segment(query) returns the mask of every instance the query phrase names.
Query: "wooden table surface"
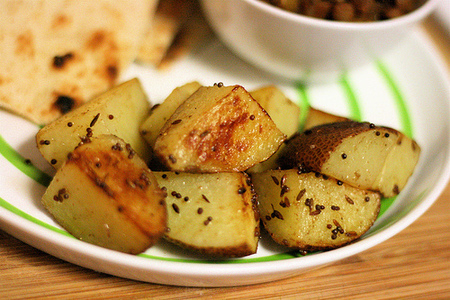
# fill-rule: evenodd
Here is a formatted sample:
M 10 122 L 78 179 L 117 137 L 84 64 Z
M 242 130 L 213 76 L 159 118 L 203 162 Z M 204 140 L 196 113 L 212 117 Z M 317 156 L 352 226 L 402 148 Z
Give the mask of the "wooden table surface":
M 450 184 L 430 209 L 413 224 L 392 238 L 364 252 L 333 264 L 295 277 L 274 282 L 242 287 L 216 288 L 195 288 L 166 286 L 134 281 L 98 273 L 66 262 L 33 248 L 0 230 L 0 299 L 142 299 L 179 299 L 202 298 L 234 299 L 238 298 L 253 299 L 414 299 L 450 299 Z M 434 19 L 428 18 L 422 26 L 435 42 L 449 71 L 450 71 L 450 37 L 444 34 Z

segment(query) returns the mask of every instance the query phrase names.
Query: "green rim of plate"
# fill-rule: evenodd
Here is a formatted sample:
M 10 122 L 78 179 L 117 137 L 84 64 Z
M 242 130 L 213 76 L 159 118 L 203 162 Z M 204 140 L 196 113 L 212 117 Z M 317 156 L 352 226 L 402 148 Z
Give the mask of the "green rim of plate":
M 396 105 L 398 114 L 401 124 L 401 131 L 411 138 L 413 137 L 412 123 L 406 102 L 400 88 L 386 65 L 381 61 L 376 61 L 377 72 L 380 74 L 391 93 Z M 10 146 L 4 138 L 0 134 L 0 154 L 6 158 L 10 163 L 27 176 L 41 185 L 46 187 L 51 181 L 51 177 L 34 166 L 25 158 L 18 153 L 14 148 Z M 137 255 L 146 258 L 164 261 L 191 263 L 224 264 L 264 262 L 283 260 L 305 256 L 298 251 L 291 251 L 268 256 L 252 258 L 245 258 L 225 260 L 203 260 L 191 259 L 169 258 L 151 255 L 144 253 Z M 347 74 L 344 74 L 339 81 L 339 85 L 344 92 L 349 109 L 351 119 L 362 122 L 363 118 L 360 107 L 360 99 Z M 0 197 L 0 206 L 22 218 L 59 234 L 74 238 L 74 237 L 64 230 L 46 223 L 26 213 Z M 305 120 L 307 111 L 310 106 L 310 99 L 307 86 L 300 83 L 295 86 L 299 96 L 299 105 L 301 108 L 300 123 L 302 124 Z M 386 211 L 395 201 L 396 197 L 383 199 L 380 210 L 379 216 L 383 215 Z

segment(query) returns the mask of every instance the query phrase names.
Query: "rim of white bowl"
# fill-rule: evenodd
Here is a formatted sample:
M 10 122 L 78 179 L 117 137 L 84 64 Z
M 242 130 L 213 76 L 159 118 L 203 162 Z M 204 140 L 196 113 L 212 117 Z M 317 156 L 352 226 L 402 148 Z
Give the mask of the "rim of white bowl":
M 280 18 L 286 19 L 292 22 L 308 24 L 307 25 L 320 27 L 337 30 L 337 29 L 346 30 L 360 31 L 362 30 L 367 31 L 385 29 L 389 27 L 397 27 L 416 23 L 431 14 L 441 0 L 428 0 L 418 8 L 411 12 L 399 17 L 385 20 L 368 22 L 350 22 L 329 20 L 311 17 L 288 11 L 260 0 L 241 0 L 249 5 L 253 6 L 268 13 Z

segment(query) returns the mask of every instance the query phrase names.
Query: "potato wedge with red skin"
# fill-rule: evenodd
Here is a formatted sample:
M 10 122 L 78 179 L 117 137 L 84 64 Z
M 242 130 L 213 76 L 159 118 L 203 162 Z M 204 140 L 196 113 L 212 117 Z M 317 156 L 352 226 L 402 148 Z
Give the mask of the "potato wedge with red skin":
M 252 174 L 252 180 L 255 190 L 258 195 L 261 219 L 266 229 L 275 242 L 291 248 L 308 251 L 332 249 L 343 246 L 357 239 L 371 227 L 379 214 L 380 204 L 380 193 L 358 189 L 335 179 L 316 173 L 299 173 L 297 169 L 289 170 L 271 170 L 260 173 Z
M 201 174 L 167 171 L 169 172 L 154 172 L 160 186 L 167 191 L 168 229 L 164 236 L 167 240 L 182 247 L 210 257 L 241 257 L 256 253 L 260 232 L 260 223 L 257 199 L 252 187 L 250 179 L 244 172 L 205 173 Z
M 154 153 L 170 170 L 192 172 L 235 172 L 244 171 L 256 164 L 269 158 L 279 147 L 287 137 L 280 131 L 267 113 L 251 96 L 242 86 L 224 86 L 218 85 L 201 87 L 180 105 L 161 130 L 154 147 Z
M 167 215 L 164 198 L 165 194 L 159 187 L 155 177 L 147 167 L 144 161 L 121 139 L 111 135 L 103 135 L 79 146 L 71 153 L 66 161 L 58 170 L 42 198 L 43 205 L 53 216 L 57 222 L 76 238 L 103 247 L 127 253 L 136 254 L 144 251 L 156 243 L 163 235 L 166 229 Z
M 403 189 L 414 170 L 420 155 L 420 147 L 416 142 L 395 129 L 377 126 L 366 122 L 345 121 L 343 122 L 331 123 L 317 126 L 295 136 L 289 140 L 279 160 L 281 167 L 287 169 L 296 167 L 304 170 L 318 172 L 340 180 L 361 189 L 368 189 L 381 192 L 384 197 L 395 196 Z

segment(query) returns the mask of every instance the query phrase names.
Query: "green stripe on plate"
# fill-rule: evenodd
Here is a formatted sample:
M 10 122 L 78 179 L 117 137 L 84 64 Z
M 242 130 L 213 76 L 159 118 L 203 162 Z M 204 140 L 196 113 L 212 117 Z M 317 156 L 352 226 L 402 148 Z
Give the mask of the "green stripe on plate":
M 384 79 L 392 94 L 395 102 L 397 106 L 398 114 L 402 125 L 401 131 L 406 135 L 411 138 L 413 138 L 413 132 L 411 119 L 408 110 L 406 102 L 402 93 L 398 85 L 387 66 L 381 61 L 377 61 L 376 64 L 378 70 Z
M 345 93 L 347 99 L 348 105 L 349 103 L 350 114 L 349 118 L 356 121 L 361 122 L 362 120 L 362 114 L 360 108 L 359 102 L 356 94 L 350 82 L 347 74 L 344 74 L 339 81 L 341 86 Z
M 14 206 L 2 198 L 0 196 L 0 206 L 17 215 L 18 216 L 22 217 L 22 218 L 32 222 L 45 228 L 46 228 L 63 235 L 72 237 L 74 237 L 64 230 L 58 228 L 44 222 L 28 214 Z
M 31 164 L 6 142 L 0 134 L 0 154 L 3 156 L 12 164 L 23 173 L 31 178 L 40 184 L 44 186 L 48 186 L 52 178 L 52 177 L 43 172 Z

